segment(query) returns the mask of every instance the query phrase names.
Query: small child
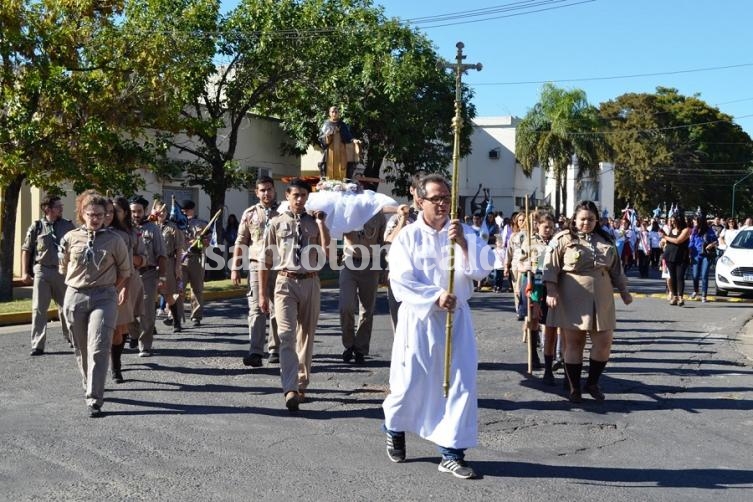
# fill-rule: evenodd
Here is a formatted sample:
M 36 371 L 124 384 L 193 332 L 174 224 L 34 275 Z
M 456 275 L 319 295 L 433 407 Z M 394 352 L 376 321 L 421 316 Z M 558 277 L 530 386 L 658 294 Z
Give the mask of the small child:
M 494 268 L 493 277 L 493 291 L 501 293 L 504 289 L 504 278 L 506 274 L 506 255 L 507 251 L 503 239 L 493 236 L 489 239 L 493 241 L 494 248 L 493 249 L 495 258 L 493 268 Z

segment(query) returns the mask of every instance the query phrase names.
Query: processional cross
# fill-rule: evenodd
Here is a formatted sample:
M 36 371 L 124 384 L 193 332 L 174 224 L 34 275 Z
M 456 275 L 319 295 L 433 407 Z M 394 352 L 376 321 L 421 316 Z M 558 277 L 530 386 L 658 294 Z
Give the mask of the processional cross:
M 441 62 L 437 65 L 441 69 L 449 68 L 455 71 L 455 100 L 454 104 L 455 114 L 452 123 L 454 133 L 453 166 L 451 185 L 451 205 L 450 216 L 451 220 L 457 219 L 459 163 L 460 155 L 460 133 L 463 122 L 462 117 L 462 89 L 461 78 L 463 74 L 472 69 L 482 71 L 482 63 L 470 64 L 462 63 L 466 57 L 463 53 L 464 44 L 459 41 L 456 45 L 457 50 L 455 63 Z M 444 397 L 448 397 L 449 383 L 453 321 L 453 313 L 448 310 L 446 323 L 444 365 L 444 378 L 443 385 Z M 448 292 L 453 295 L 454 287 L 455 253 L 453 241 L 450 246 L 449 261 L 449 279 Z

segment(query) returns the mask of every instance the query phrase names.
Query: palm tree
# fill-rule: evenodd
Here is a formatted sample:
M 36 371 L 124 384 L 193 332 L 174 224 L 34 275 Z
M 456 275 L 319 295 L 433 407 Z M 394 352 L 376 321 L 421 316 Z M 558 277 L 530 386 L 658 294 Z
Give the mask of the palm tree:
M 556 181 L 554 211 L 559 215 L 567 206 L 567 195 L 565 179 L 568 165 L 572 162 L 573 156 L 577 156 L 577 177 L 586 176 L 595 177 L 598 168 L 599 154 L 606 152 L 606 143 L 602 135 L 594 134 L 600 124 L 598 110 L 587 102 L 585 92 L 579 89 L 567 90 L 558 88 L 550 83 L 543 86 L 540 100 L 519 123 L 516 134 L 516 155 L 526 175 L 530 176 L 536 166 L 551 169 Z

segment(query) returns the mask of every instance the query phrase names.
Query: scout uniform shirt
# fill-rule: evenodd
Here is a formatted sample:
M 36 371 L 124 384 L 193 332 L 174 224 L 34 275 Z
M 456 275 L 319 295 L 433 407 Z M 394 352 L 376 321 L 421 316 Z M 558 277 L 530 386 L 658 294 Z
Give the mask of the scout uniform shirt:
M 264 241 L 265 232 L 268 228 L 272 218 L 278 215 L 276 202 L 268 208 L 259 203 L 245 210 L 241 217 L 238 233 L 235 243 L 236 246 L 241 245 L 248 246 L 248 258 L 252 261 L 259 261 L 263 259 Z
M 549 310 L 548 321 L 553 321 L 552 326 L 571 329 L 600 331 L 614 329 L 616 325 L 615 307 L 613 293 L 615 287 L 622 293 L 627 293 L 627 282 L 614 244 L 597 233 L 583 234 L 572 234 L 569 229 L 558 233 L 554 236 L 546 254 L 543 276 L 543 281 L 557 284 L 559 299 L 557 307 Z
M 357 265 L 378 263 L 380 258 L 379 253 L 379 247 L 384 241 L 384 235 L 386 227 L 386 221 L 383 214 L 379 212 L 365 223 L 362 230 L 350 232 L 344 235 L 344 243 L 345 247 L 344 252 L 347 261 L 352 261 Z M 371 256 L 376 252 L 377 256 Z
M 58 247 L 63 235 L 76 228 L 70 220 L 60 218 L 51 224 L 45 217 L 33 223 L 28 229 L 25 240 L 22 246 L 22 250 L 26 251 L 31 255 L 32 263 L 27 272 L 32 273 L 33 265 L 38 264 L 45 267 L 53 267 L 57 268 L 59 263 L 58 257 L 59 251 Z
M 91 232 L 82 226 L 67 233 L 61 241 L 61 251 L 60 267 L 61 273 L 65 273 L 65 281 L 68 287 L 80 289 L 115 286 L 118 277 L 129 277 L 131 272 L 128 249 L 124 241 L 110 229 L 106 228 Z
M 158 266 L 160 256 L 167 257 L 160 228 L 154 223 L 149 221 L 145 221 L 139 226 L 136 229 L 143 241 L 146 252 L 146 261 L 142 268 L 154 268 Z
M 325 261 L 318 227 L 313 217 L 306 212 L 296 216 L 288 210 L 271 219 L 269 229 L 264 238 L 265 263 L 275 270 L 284 270 L 302 273 L 315 272 L 322 268 Z M 300 253 L 300 260 L 299 260 L 296 253 Z

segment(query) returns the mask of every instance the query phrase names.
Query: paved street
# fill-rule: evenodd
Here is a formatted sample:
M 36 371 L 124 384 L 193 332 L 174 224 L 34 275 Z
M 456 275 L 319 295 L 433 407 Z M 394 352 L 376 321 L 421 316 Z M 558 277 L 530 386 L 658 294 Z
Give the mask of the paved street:
M 386 309 L 386 291 L 380 291 L 371 358 L 361 367 L 342 364 L 336 309 L 338 291 L 330 288 L 323 293 L 323 312 L 316 343 L 310 399 L 294 417 L 284 407 L 277 367 L 250 370 L 240 363 L 247 346 L 244 299 L 210 303 L 203 327 L 156 337 L 154 358 L 141 359 L 132 350 L 124 355 L 125 385 L 108 384 L 103 419 L 88 419 L 74 359 L 54 322 L 44 357 L 29 358 L 28 326 L 0 327 L 0 499 L 7 500 L 389 500 L 470 500 L 749 501 L 753 496 L 753 368 L 745 353 L 752 353 L 753 333 L 743 329 L 753 312 L 749 303 L 687 303 L 685 308 L 672 307 L 659 298 L 642 296 L 627 308 L 618 301 L 619 326 L 614 353 L 602 383 L 608 400 L 600 405 L 589 399 L 575 408 L 563 396 L 560 385 L 550 389 L 539 384 L 540 373 L 526 377 L 519 322 L 513 317 L 510 294 L 478 293 L 472 300 L 480 357 L 480 446 L 467 453 L 481 479 L 465 481 L 437 472 L 438 453 L 430 443 L 408 435 L 408 463 L 391 464 L 384 453 L 380 405 L 387 388 L 391 334 Z M 643 292 L 661 292 L 659 281 L 634 281 Z

